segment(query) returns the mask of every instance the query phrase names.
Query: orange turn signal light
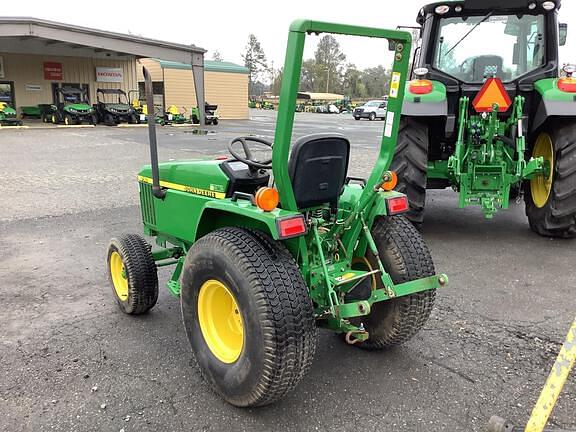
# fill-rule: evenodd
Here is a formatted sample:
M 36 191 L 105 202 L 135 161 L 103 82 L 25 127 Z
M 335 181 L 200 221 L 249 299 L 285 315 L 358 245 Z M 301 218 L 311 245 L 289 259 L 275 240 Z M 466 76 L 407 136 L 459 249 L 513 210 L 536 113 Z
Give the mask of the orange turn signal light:
M 258 207 L 264 211 L 269 212 L 275 209 L 279 202 L 279 195 L 277 190 L 273 188 L 268 187 L 264 187 L 259 189 L 256 193 L 255 198 L 255 202 Z
M 432 93 L 433 89 L 433 85 L 432 81 L 425 79 L 416 79 L 409 82 L 409 89 L 410 93 L 419 95 Z
M 396 172 L 392 171 L 388 171 L 384 176 L 384 181 L 381 186 L 382 189 L 386 191 L 390 191 L 394 189 L 397 185 L 398 179 Z

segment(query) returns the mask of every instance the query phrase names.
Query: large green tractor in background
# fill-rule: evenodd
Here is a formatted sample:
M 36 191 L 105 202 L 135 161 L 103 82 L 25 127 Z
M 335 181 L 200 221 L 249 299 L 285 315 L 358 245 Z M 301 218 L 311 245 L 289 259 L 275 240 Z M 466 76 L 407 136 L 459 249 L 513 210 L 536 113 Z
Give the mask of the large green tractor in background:
M 569 65 L 562 68 L 565 76 L 559 77 L 559 45 L 565 44 L 567 25 L 557 23 L 561 0 L 509 0 L 505 1 L 466 0 L 431 4 L 422 8 L 417 18 L 421 33 L 421 45 L 415 51 L 413 80 L 407 83 L 397 148 L 392 166 L 399 176 L 398 190 L 407 194 L 410 202 L 409 218 L 417 227 L 423 223 L 424 217 L 426 190 L 451 187 L 459 193 L 459 207 L 478 205 L 489 219 L 500 209 L 508 208 L 510 201 L 524 196 L 530 226 L 536 233 L 546 236 L 570 238 L 576 236 L 576 82 L 572 75 L 576 69 Z
M 318 326 L 338 332 L 347 343 L 371 351 L 405 343 L 423 327 L 433 307 L 436 289 L 448 282 L 445 275 L 436 275 L 429 251 L 417 230 L 402 215 L 409 209 L 406 196 L 394 190 L 396 175 L 388 170 L 395 148 L 410 54 L 411 38 L 407 32 L 298 20 L 290 27 L 274 143 L 255 136 L 234 138 L 228 145 L 230 157 L 226 159 L 158 162 L 154 119 L 148 116 L 151 162 L 138 175 L 144 233 L 155 238 L 154 251 L 142 236 L 131 234 L 112 239 L 108 251 L 108 267 L 113 293 L 122 312 L 139 315 L 154 307 L 158 297 L 158 266 L 174 265 L 167 290 L 181 298 L 182 318 L 198 367 L 210 386 L 232 404 L 239 406 L 265 405 L 279 399 L 295 387 L 308 371 L 315 353 Z M 395 44 L 393 79 L 388 107 L 388 121 L 384 124 L 379 156 L 368 179 L 347 177 L 350 148 L 349 139 L 337 133 L 315 133 L 291 142 L 306 34 L 332 33 L 389 39 Z M 148 113 L 154 110 L 151 77 L 144 68 Z

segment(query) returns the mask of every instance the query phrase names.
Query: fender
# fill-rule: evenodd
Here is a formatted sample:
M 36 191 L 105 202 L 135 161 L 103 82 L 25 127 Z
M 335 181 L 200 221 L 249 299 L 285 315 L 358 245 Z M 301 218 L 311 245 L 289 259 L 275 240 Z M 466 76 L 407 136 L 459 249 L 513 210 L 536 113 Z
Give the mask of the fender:
M 431 93 L 427 94 L 418 95 L 410 92 L 410 84 L 408 81 L 406 84 L 405 96 L 402 108 L 402 115 L 409 116 L 423 117 L 440 116 L 447 116 L 447 105 L 446 86 L 442 83 L 438 81 L 432 81 L 433 89 Z
M 546 122 L 549 117 L 557 116 L 568 117 L 576 117 L 576 94 L 562 91 L 558 88 L 558 78 L 547 78 L 539 80 L 534 84 L 536 92 L 540 96 L 532 123 L 531 128 L 531 132 L 535 131 Z
M 231 201 L 229 198 L 224 200 L 213 200 L 207 201 L 201 212 L 198 225 L 196 231 L 196 240 L 209 232 L 213 231 L 218 228 L 229 226 L 231 218 L 235 216 L 236 220 L 234 225 L 257 229 L 268 234 L 275 240 L 279 240 L 279 235 L 277 225 L 277 219 L 292 216 L 300 216 L 302 213 L 288 211 L 278 208 L 270 212 L 265 212 L 250 202 L 246 200 Z

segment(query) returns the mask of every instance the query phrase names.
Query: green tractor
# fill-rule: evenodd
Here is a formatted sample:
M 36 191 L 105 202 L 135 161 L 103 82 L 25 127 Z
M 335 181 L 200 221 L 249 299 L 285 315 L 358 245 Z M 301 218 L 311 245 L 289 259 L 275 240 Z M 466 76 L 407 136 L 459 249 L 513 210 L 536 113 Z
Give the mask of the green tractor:
M 54 124 L 77 125 L 85 122 L 92 125 L 97 125 L 97 116 L 94 108 L 89 104 L 86 90 L 73 87 L 61 87 L 56 90 L 56 95 L 57 99 L 55 104 L 51 106 L 50 121 Z
M 511 200 L 524 198 L 530 226 L 534 232 L 544 236 L 571 238 L 576 236 L 576 80 L 571 76 L 576 70 L 572 65 L 564 67 L 565 76 L 559 77 L 558 46 L 565 44 L 567 25 L 558 23 L 559 0 L 512 0 L 504 2 L 477 0 L 433 3 L 422 8 L 417 18 L 421 33 L 421 45 L 415 52 L 413 79 L 407 85 L 397 146 L 392 167 L 399 175 L 398 190 L 407 194 L 410 204 L 409 219 L 418 226 L 424 221 L 426 189 L 453 188 L 459 195 L 459 207 L 480 206 L 485 216 L 490 219 L 498 210 L 508 208 Z
M 22 126 L 22 121 L 18 118 L 16 110 L 9 105 L 5 102 L 0 102 L 0 126 Z
M 418 231 L 401 215 L 409 209 L 406 196 L 394 190 L 396 176 L 388 170 L 395 147 L 410 56 L 411 35 L 406 32 L 300 20 L 293 23 L 290 28 L 274 143 L 255 136 L 233 138 L 228 147 L 231 156 L 224 160 L 187 160 L 158 163 L 154 120 L 148 119 L 151 163 L 138 173 L 141 213 L 145 234 L 154 238 L 156 245 L 153 249 L 141 235 L 129 234 L 112 239 L 107 254 L 108 272 L 116 302 L 126 314 L 143 314 L 154 306 L 158 297 L 158 267 L 175 265 L 167 285 L 169 292 L 180 297 L 184 325 L 197 364 L 208 384 L 228 402 L 241 407 L 264 405 L 280 399 L 296 386 L 309 369 L 316 350 L 318 326 L 338 332 L 347 343 L 363 349 L 376 350 L 405 343 L 421 329 L 431 313 L 437 288 L 447 284 L 447 276 L 436 274 L 430 253 Z M 392 113 L 383 133 L 379 156 L 368 179 L 347 177 L 350 143 L 345 136 L 335 133 L 314 134 L 299 139 L 291 146 L 294 117 L 305 39 L 309 33 L 334 33 L 394 40 L 396 49 L 392 73 L 399 85 L 387 108 Z M 144 69 L 148 109 L 153 110 L 152 83 L 148 71 Z

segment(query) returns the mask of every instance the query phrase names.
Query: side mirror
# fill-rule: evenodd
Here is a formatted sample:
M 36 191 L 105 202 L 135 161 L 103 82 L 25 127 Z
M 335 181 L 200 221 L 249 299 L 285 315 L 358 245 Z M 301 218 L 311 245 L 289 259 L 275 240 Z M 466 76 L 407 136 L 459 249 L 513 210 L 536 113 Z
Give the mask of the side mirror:
M 380 110 L 381 109 L 383 109 L 387 108 L 387 104 L 385 103 L 383 103 L 379 105 Z
M 559 26 L 559 43 L 560 47 L 565 45 L 567 40 L 568 24 L 564 23 L 560 23 Z

